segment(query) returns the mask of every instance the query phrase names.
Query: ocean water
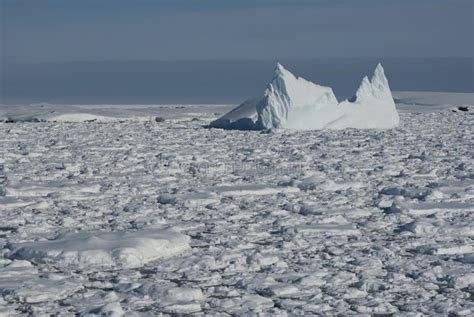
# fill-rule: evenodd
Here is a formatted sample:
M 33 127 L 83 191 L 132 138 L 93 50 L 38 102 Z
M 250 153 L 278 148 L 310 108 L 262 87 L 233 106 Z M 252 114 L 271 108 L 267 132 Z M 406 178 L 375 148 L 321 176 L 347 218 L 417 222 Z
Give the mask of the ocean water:
M 270 79 L 277 60 L 206 60 L 202 61 L 95 61 L 52 63 L 2 63 L 0 73 L 0 104 L 24 104 L 40 102 L 74 104 L 100 104 L 104 103 L 133 104 L 190 103 L 194 104 L 219 103 L 238 103 L 248 98 L 261 95 Z M 331 86 L 339 99 L 349 98 L 354 94 L 364 75 L 370 75 L 378 62 L 382 62 L 393 91 L 432 91 L 455 92 L 474 92 L 474 58 L 364 58 L 350 59 L 328 58 L 311 60 L 279 60 L 286 68 L 298 75 L 319 84 Z

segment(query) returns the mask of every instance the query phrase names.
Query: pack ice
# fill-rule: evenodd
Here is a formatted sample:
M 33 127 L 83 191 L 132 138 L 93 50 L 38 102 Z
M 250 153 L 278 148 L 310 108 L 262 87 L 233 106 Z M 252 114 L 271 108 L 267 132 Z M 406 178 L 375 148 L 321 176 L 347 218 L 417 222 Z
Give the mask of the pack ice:
M 364 129 L 338 130 L 280 130 L 273 133 L 254 133 L 201 128 L 203 122 L 213 121 L 215 111 L 225 113 L 233 108 L 226 105 L 173 107 L 156 105 L 147 107 L 89 105 L 72 109 L 64 105 L 17 107 L 11 104 L 0 108 L 11 123 L 0 123 L 0 316 L 205 316 L 453 316 L 474 316 L 474 137 L 474 93 L 396 92 L 394 98 L 404 127 L 390 130 Z M 71 123 L 47 118 L 65 113 L 112 115 L 115 111 L 122 119 L 148 114 L 165 118 L 163 122 L 133 120 Z M 452 112 L 454 106 L 470 110 Z
M 381 64 L 377 66 L 370 81 L 367 76 L 363 78 L 361 84 L 353 98 L 338 103 L 332 88 L 315 84 L 293 74 L 278 63 L 275 70 L 273 78 L 266 88 L 263 97 L 247 100 L 239 106 L 216 120 L 210 123 L 210 127 L 242 130 L 289 129 L 307 130 L 320 129 L 343 129 L 347 128 L 366 129 L 390 129 L 398 126 L 399 118 L 387 79 Z

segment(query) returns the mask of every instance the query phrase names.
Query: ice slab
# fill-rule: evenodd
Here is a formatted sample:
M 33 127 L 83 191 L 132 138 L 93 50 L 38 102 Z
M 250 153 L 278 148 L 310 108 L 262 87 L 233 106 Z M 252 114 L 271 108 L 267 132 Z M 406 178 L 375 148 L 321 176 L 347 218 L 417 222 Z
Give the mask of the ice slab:
M 337 235 L 359 235 L 360 231 L 352 224 L 348 223 L 339 224 L 341 223 L 323 223 L 319 224 L 301 225 L 296 226 L 296 232 L 305 235 L 316 235 L 320 234 Z
M 48 301 L 60 300 L 83 288 L 82 283 L 77 283 L 65 275 L 59 274 L 39 274 L 38 269 L 29 262 L 22 260 L 13 261 L 13 262 L 0 269 L 0 293 L 6 301 L 12 302 L 37 303 Z
M 139 231 L 123 232 L 84 232 L 64 234 L 52 240 L 22 243 L 11 245 L 12 252 L 8 256 L 12 259 L 24 259 L 40 263 L 50 263 L 56 266 L 78 270 L 91 271 L 105 269 L 123 269 L 140 267 L 151 261 L 176 255 L 189 248 L 189 237 L 171 229 L 147 229 Z
M 178 204 L 183 204 L 187 206 L 194 206 L 205 205 L 219 202 L 219 197 L 215 193 L 209 192 L 189 192 L 191 193 L 173 194 L 163 194 L 158 197 L 158 202 L 162 204 L 169 204 L 173 205 Z
M 466 211 L 474 209 L 472 203 L 460 202 L 454 201 L 432 202 L 406 203 L 397 201 L 399 202 L 394 202 L 392 206 L 390 207 L 390 211 L 395 212 L 405 212 L 412 215 L 419 216 L 424 216 L 431 215 L 436 213 L 445 212 L 451 212 Z
M 272 185 L 266 184 L 237 184 L 235 185 L 226 185 L 209 187 L 208 190 L 212 192 L 226 196 L 234 196 L 257 195 L 268 195 L 280 193 L 292 193 L 299 192 L 299 189 L 295 187 L 281 186 Z

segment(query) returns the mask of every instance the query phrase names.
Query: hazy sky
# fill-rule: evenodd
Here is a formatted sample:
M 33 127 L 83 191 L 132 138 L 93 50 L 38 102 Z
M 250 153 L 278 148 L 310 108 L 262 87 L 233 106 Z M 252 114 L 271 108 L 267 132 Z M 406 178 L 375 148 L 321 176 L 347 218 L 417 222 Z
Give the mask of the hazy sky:
M 54 61 L 132 60 L 261 59 L 339 57 L 473 57 L 474 43 L 473 0 L 254 0 L 13 0 L 0 0 L 1 18 L 1 53 L 3 62 L 16 61 Z

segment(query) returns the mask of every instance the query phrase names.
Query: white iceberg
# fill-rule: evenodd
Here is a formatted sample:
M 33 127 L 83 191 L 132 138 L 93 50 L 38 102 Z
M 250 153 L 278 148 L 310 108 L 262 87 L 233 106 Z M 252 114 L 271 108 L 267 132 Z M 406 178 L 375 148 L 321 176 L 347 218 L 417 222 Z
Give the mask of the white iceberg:
M 371 80 L 364 78 L 355 96 L 351 99 L 339 103 L 330 87 L 321 86 L 294 75 L 284 68 L 281 64 L 277 64 L 273 79 L 268 85 L 263 97 L 248 100 L 223 116 L 210 123 L 210 127 L 229 129 L 252 130 L 279 129 L 297 129 L 301 130 L 324 129 L 343 129 L 347 128 L 368 129 L 389 129 L 398 126 L 399 118 L 391 92 L 381 64 L 378 65 Z

